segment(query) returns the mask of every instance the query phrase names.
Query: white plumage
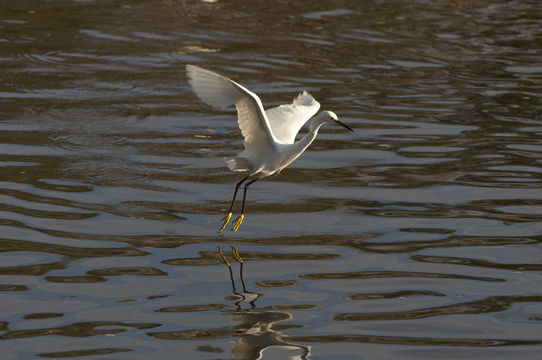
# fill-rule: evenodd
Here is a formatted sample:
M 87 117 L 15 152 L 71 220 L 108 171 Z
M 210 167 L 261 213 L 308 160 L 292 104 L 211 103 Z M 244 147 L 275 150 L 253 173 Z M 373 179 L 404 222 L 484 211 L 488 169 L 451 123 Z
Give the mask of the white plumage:
M 274 136 L 283 143 L 290 144 L 294 143 L 296 137 L 299 131 L 308 120 L 313 116 L 314 116 L 320 107 L 320 105 L 308 92 L 304 91 L 293 100 L 292 104 L 284 105 L 269 109 L 265 112 L 268 118 Z
M 201 100 L 214 107 L 223 108 L 235 105 L 237 110 L 239 127 L 244 138 L 244 144 L 245 150 L 235 158 L 226 159 L 226 164 L 229 170 L 248 173 L 237 185 L 229 211 L 220 230 L 223 230 L 231 218 L 233 206 L 238 189 L 243 182 L 250 179 L 245 186 L 241 214 L 232 229 L 237 230 L 243 220 L 246 192 L 249 185 L 259 179 L 279 172 L 302 154 L 315 138 L 320 127 L 326 123 L 333 123 L 341 125 L 351 131 L 352 129 L 339 121 L 336 115 L 330 111 L 324 111 L 313 117 L 321 106 L 308 92 L 304 91 L 297 96 L 291 104 L 283 105 L 265 111 L 258 96 L 243 86 L 217 73 L 192 65 L 186 65 L 190 85 Z M 299 140 L 295 141 L 297 133 L 310 118 L 309 132 Z

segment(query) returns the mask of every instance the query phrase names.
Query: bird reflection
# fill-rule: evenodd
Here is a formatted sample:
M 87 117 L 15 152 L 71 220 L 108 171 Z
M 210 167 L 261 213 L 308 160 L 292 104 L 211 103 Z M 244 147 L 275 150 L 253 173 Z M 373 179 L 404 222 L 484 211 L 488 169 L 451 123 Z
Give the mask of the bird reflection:
M 233 322 L 237 324 L 235 327 L 238 339 L 233 343 L 232 350 L 233 359 L 238 360 L 251 360 L 266 359 L 265 350 L 272 348 L 279 350 L 282 358 L 292 359 L 308 360 L 310 355 L 310 347 L 296 344 L 288 342 L 282 339 L 282 334 L 274 328 L 275 324 L 279 322 L 292 319 L 291 313 L 279 311 L 271 311 L 267 308 L 258 309 L 256 305 L 257 300 L 265 294 L 248 291 L 245 283 L 243 274 L 244 262 L 237 253 L 237 249 L 233 246 L 232 251 L 232 257 L 240 264 L 239 273 L 239 278 L 243 292 L 239 292 L 236 287 L 232 267 L 220 249 L 219 253 L 228 268 L 232 287 L 233 296 L 226 297 L 226 299 L 235 301 L 235 310 L 224 310 L 230 314 Z M 273 358 L 277 358 L 275 351 Z

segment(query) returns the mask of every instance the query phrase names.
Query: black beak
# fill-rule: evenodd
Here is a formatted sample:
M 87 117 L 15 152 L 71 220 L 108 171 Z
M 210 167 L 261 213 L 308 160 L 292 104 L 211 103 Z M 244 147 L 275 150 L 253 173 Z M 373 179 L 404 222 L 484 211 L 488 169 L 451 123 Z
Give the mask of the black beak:
M 354 132 L 354 130 L 352 128 L 345 124 L 340 121 L 337 120 L 336 123 L 342 126 L 352 132 Z

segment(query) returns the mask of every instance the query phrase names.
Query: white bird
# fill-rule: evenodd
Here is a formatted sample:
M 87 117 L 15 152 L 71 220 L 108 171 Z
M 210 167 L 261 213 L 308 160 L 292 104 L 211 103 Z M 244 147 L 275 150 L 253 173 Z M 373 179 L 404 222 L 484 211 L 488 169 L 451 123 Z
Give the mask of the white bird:
M 199 98 L 209 105 L 218 108 L 225 108 L 235 104 L 237 110 L 239 127 L 244 138 L 244 144 L 245 150 L 236 157 L 226 159 L 226 165 L 231 171 L 246 173 L 245 177 L 237 183 L 229 210 L 227 215 L 222 219 L 223 223 L 219 231 L 222 232 L 230 220 L 236 196 L 239 188 L 245 181 L 249 180 L 245 185 L 241 212 L 240 216 L 236 219 L 232 230 L 237 231 L 244 218 L 245 199 L 248 186 L 260 179 L 278 173 L 301 155 L 314 140 L 321 126 L 327 123 L 332 123 L 340 125 L 351 131 L 350 127 L 339 121 L 337 115 L 330 111 L 323 111 L 314 117 L 321 105 L 305 90 L 295 98 L 292 104 L 282 105 L 265 111 L 259 97 L 243 86 L 217 73 L 192 65 L 186 65 L 190 85 Z M 308 122 L 309 132 L 296 142 L 296 136 L 303 125 Z

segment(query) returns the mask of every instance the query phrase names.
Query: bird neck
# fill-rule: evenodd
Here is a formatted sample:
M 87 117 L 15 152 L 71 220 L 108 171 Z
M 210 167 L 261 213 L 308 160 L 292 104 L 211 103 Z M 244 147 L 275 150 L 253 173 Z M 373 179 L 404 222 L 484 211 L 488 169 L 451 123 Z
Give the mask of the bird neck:
M 298 148 L 297 150 L 301 153 L 306 150 L 307 147 L 313 142 L 317 135 L 320 128 L 325 122 L 324 117 L 317 116 L 310 120 L 309 125 L 309 132 L 303 136 L 300 140 L 295 143 Z

